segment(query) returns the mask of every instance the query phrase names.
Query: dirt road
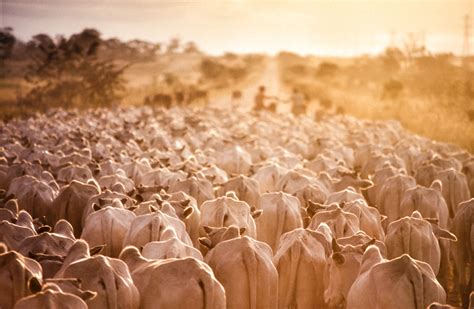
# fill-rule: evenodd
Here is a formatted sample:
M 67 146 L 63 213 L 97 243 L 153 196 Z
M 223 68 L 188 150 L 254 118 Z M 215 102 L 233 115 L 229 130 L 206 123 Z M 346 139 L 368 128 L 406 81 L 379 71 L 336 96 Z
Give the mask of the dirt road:
M 260 85 L 266 86 L 266 94 L 269 96 L 273 96 L 279 99 L 274 101 L 277 103 L 277 112 L 288 112 L 290 109 L 290 104 L 280 102 L 280 100 L 287 100 L 290 96 L 290 91 L 283 86 L 280 80 L 280 74 L 277 60 L 273 57 L 268 57 L 263 65 L 263 68 L 260 73 L 255 74 L 247 80 L 244 84 L 236 86 L 235 88 L 222 93 L 211 99 L 211 105 L 213 106 L 239 108 L 249 110 L 253 107 L 255 94 L 256 95 Z M 242 98 L 237 100 L 231 100 L 231 94 L 233 90 L 240 90 L 242 93 Z M 272 103 L 271 99 L 266 103 Z

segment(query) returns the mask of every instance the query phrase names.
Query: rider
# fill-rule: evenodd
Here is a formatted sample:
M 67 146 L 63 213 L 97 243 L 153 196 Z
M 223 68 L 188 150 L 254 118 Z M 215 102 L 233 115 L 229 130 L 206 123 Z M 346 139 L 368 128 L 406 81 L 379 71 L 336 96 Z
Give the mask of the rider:
M 255 111 L 259 111 L 265 109 L 264 101 L 267 97 L 268 98 L 265 94 L 265 87 L 260 85 L 257 93 L 254 99 L 254 109 Z
M 293 88 L 293 93 L 290 99 L 292 104 L 292 113 L 295 115 L 305 114 L 306 112 L 306 108 L 305 99 L 302 93 L 296 88 Z

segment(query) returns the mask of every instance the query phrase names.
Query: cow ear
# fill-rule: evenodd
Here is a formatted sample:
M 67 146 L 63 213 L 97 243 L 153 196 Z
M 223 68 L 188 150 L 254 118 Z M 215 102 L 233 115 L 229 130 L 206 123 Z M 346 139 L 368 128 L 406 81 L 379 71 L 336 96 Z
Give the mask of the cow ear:
M 441 238 L 447 239 L 453 241 L 457 241 L 457 239 L 456 235 L 453 234 L 446 230 L 440 228 L 436 225 L 432 224 L 433 232 L 434 234 L 438 239 Z
M 138 203 L 140 203 L 144 201 L 144 199 L 142 195 L 141 194 L 137 194 L 135 197 Z
M 38 278 L 37 278 L 33 276 L 29 279 L 28 284 L 30 291 L 34 294 L 39 292 L 42 290 L 42 286 L 41 283 Z
M 319 210 L 328 208 L 327 207 L 327 206 L 311 201 L 313 200 L 308 200 L 308 206 L 306 209 L 306 211 L 309 217 L 312 218 Z
M 363 179 L 357 182 L 357 186 L 361 189 L 368 190 L 366 189 L 370 188 L 374 186 L 374 183 L 370 180 Z
M 161 206 L 163 203 L 164 202 L 162 198 L 161 200 L 161 196 L 160 198 L 156 197 L 155 200 L 158 205 Z
M 97 292 L 92 291 L 88 290 L 83 292 L 79 295 L 80 298 L 86 302 L 87 302 L 93 299 L 97 296 Z
M 16 199 L 10 199 L 5 203 L 4 207 L 12 212 L 16 215 L 17 215 L 19 210 L 18 203 Z
M 244 227 L 243 227 L 239 229 L 239 233 L 241 236 L 246 232 L 246 228 Z
M 209 226 L 203 226 L 204 231 L 208 234 L 212 232 L 213 230 L 213 228 Z
M 439 192 L 442 192 L 442 182 L 440 180 L 436 179 L 437 180 L 434 180 L 430 186 L 430 188 L 435 190 Z
M 105 245 L 99 245 L 92 247 L 89 251 L 90 256 L 93 256 L 101 253 L 105 247 L 107 245 L 103 244 Z
M 256 219 L 261 216 L 261 215 L 263 212 L 264 211 L 260 209 L 258 210 L 254 210 L 251 215 L 254 219 Z
M 48 225 L 44 225 L 42 226 L 37 229 L 37 233 L 40 234 L 47 232 L 50 232 L 51 231 L 51 227 Z
M 193 214 L 194 210 L 190 205 L 189 207 L 185 208 L 182 214 L 184 219 L 187 219 Z
M 190 199 L 187 199 L 183 200 L 179 202 L 181 206 L 185 207 L 188 206 L 191 200 Z
M 438 225 L 439 221 L 439 219 L 437 218 L 422 218 L 425 220 L 434 225 Z
M 345 257 L 339 252 L 335 252 L 337 253 L 333 253 L 332 256 L 331 256 L 335 263 L 339 265 L 343 264 L 345 261 Z
M 211 240 L 209 238 L 205 237 L 202 237 L 198 238 L 199 243 L 205 247 L 209 249 L 211 249 L 212 245 Z
M 101 208 L 99 205 L 94 203 L 92 208 L 93 208 L 94 211 L 99 211 Z

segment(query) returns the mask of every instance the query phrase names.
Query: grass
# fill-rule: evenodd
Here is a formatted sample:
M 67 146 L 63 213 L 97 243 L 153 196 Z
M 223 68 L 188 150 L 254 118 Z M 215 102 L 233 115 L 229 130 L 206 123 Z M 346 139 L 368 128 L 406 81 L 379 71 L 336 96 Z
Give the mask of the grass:
M 327 80 L 315 78 L 309 74 L 299 74 L 291 69 L 296 64 L 303 64 L 313 68 L 323 60 L 304 60 L 292 57 L 288 62 L 288 58 L 280 57 L 280 68 L 283 83 L 289 87 L 296 87 L 310 96 L 313 105 L 318 105 L 323 100 L 331 100 L 335 110 L 338 106 L 343 109 L 345 113 L 362 119 L 381 120 L 396 119 L 407 129 L 417 134 L 425 136 L 435 140 L 459 145 L 472 153 L 474 152 L 474 121 L 470 121 L 465 111 L 451 105 L 441 104 L 435 99 L 430 99 L 411 94 L 407 88 L 398 99 L 381 100 L 381 83 L 376 81 L 368 85 L 353 85 L 349 79 L 343 75 Z

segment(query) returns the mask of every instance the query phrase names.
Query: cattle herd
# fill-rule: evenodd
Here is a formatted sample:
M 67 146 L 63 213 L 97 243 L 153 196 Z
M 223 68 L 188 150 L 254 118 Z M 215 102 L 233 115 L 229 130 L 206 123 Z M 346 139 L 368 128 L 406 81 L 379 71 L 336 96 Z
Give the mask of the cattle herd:
M 169 109 L 146 106 L 142 107 L 76 111 L 54 110 L 25 119 L 15 119 L 0 125 L 0 308 L 397 308 L 446 308 L 448 303 L 472 309 L 474 278 L 474 156 L 461 148 L 412 134 L 393 121 L 366 121 L 340 115 L 315 120 L 308 117 L 268 112 L 226 111 L 211 107 L 204 109 L 177 107 Z

